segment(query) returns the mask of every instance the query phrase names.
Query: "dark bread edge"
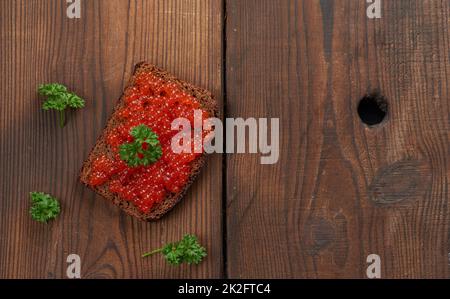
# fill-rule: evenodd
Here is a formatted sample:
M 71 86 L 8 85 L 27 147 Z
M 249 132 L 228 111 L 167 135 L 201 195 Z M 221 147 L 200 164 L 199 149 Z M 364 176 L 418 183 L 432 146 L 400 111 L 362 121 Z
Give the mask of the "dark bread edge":
M 109 148 L 105 141 L 106 133 L 114 127 L 116 112 L 123 106 L 123 102 L 128 89 L 134 85 L 134 81 L 137 74 L 143 71 L 150 72 L 166 81 L 177 83 L 181 89 L 195 97 L 202 106 L 202 108 L 208 111 L 211 116 L 218 117 L 218 110 L 216 102 L 210 92 L 179 79 L 165 71 L 151 64 L 145 62 L 141 62 L 136 65 L 132 74 L 122 94 L 96 143 L 83 164 L 79 177 L 82 183 L 102 196 L 107 199 L 130 215 L 138 218 L 143 221 L 154 221 L 159 219 L 172 209 L 184 196 L 189 188 L 196 179 L 206 162 L 206 153 L 203 153 L 200 157 L 193 161 L 192 168 L 188 181 L 182 190 L 175 194 L 170 194 L 161 202 L 155 205 L 149 213 L 144 214 L 133 204 L 108 191 L 104 185 L 93 187 L 88 184 L 88 180 L 92 163 L 96 157 L 102 154 L 110 153 Z

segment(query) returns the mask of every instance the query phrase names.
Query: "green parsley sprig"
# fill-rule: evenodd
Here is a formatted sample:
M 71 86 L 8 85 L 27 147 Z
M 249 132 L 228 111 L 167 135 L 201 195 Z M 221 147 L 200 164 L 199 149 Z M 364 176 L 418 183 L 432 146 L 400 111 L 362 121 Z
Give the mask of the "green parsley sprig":
M 68 108 L 72 108 L 77 109 L 85 107 L 85 101 L 75 94 L 68 91 L 67 87 L 61 84 L 55 83 L 50 84 L 46 84 L 40 85 L 38 89 L 38 93 L 43 96 L 48 97 L 45 101 L 42 106 L 42 110 L 55 110 L 59 111 L 60 115 L 60 126 L 64 128 L 65 122 L 65 110 Z
M 174 265 L 180 265 L 181 263 L 194 264 L 199 264 L 202 260 L 207 254 L 205 248 L 200 245 L 196 236 L 194 235 L 185 235 L 181 241 L 173 243 L 167 243 L 164 247 L 156 249 L 150 252 L 143 254 L 142 257 L 147 257 L 153 255 L 157 253 L 162 253 L 169 264 Z
M 32 192 L 30 193 L 32 205 L 30 209 L 30 213 L 33 219 L 39 222 L 43 222 L 45 223 L 50 220 L 55 218 L 59 215 L 60 211 L 60 205 L 57 199 L 48 194 L 40 192 Z
M 162 150 L 158 139 L 158 135 L 145 125 L 142 124 L 134 127 L 130 130 L 130 135 L 134 138 L 134 142 L 121 144 L 119 148 L 119 154 L 122 160 L 126 162 L 130 167 L 145 166 L 155 162 L 161 158 L 162 154 Z

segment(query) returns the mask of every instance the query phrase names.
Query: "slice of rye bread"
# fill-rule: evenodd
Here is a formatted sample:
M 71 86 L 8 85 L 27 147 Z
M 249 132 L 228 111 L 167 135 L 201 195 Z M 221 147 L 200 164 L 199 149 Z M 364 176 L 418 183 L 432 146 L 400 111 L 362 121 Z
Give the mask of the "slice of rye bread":
M 105 198 L 111 201 L 114 205 L 118 206 L 128 214 L 136 217 L 144 221 L 153 221 L 159 219 L 176 205 L 183 197 L 200 172 L 206 161 L 206 153 L 204 153 L 198 158 L 192 162 L 192 169 L 188 181 L 184 187 L 180 192 L 168 194 L 160 203 L 155 204 L 149 212 L 145 214 L 140 211 L 134 204 L 121 198 L 117 195 L 109 191 L 107 184 L 93 187 L 88 184 L 93 162 L 98 157 L 102 154 L 112 158 L 113 153 L 110 147 L 106 142 L 106 134 L 121 123 L 116 113 L 124 106 L 124 100 L 129 88 L 133 87 L 137 75 L 142 72 L 149 72 L 162 79 L 166 82 L 176 83 L 183 91 L 195 97 L 202 107 L 211 116 L 218 117 L 218 111 L 216 102 L 210 92 L 178 79 L 165 71 L 145 62 L 137 64 L 124 92 L 118 102 L 101 135 L 90 153 L 81 170 L 80 177 L 81 182 Z

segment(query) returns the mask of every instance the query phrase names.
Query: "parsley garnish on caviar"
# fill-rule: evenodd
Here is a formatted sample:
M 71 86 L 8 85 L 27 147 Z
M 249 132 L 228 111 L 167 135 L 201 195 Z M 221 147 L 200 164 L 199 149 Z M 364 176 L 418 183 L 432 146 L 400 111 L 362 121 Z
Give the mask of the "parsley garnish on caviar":
M 119 148 L 119 152 L 121 159 L 127 163 L 131 167 L 146 166 L 155 162 L 161 158 L 162 154 L 162 150 L 158 139 L 158 135 L 145 125 L 139 125 L 130 129 L 130 135 L 134 138 L 133 142 L 121 144 Z

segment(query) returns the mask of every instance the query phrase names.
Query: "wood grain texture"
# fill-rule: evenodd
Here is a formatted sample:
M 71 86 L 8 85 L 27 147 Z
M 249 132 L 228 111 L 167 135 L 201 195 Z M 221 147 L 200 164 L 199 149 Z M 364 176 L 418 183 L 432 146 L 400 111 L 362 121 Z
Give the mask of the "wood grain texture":
M 313 1 L 227 0 L 227 117 L 280 117 L 281 156 L 278 164 L 261 166 L 257 155 L 230 155 L 227 159 L 227 269 L 230 278 L 256 278 L 267 277 L 290 278 L 366 278 L 367 256 L 375 253 L 381 256 L 382 278 L 448 278 L 450 273 L 448 260 L 449 244 L 449 87 L 450 61 L 449 2 L 445 0 L 383 0 L 382 20 L 371 20 L 366 17 L 366 1 L 348 0 L 337 1 L 327 0 Z M 377 89 L 389 100 L 388 120 L 374 128 L 369 128 L 361 122 L 356 111 L 359 98 Z
M 222 87 L 222 2 L 218 0 L 163 0 L 157 1 L 135 0 L 114 0 L 82 1 L 82 19 L 70 19 L 66 17 L 66 1 L 52 0 L 0 1 L 0 93 L 3 105 L 0 109 L 0 278 L 66 278 L 66 256 L 72 253 L 80 254 L 82 262 L 82 278 L 112 277 L 117 278 L 213 278 L 222 276 L 222 241 L 221 212 L 222 182 L 221 157 L 217 155 L 210 158 L 206 169 L 183 201 L 162 220 L 156 223 L 142 223 L 126 215 L 79 183 L 76 179 L 82 163 L 98 137 L 136 63 L 145 60 L 166 69 L 180 78 L 210 90 L 221 103 Z M 140 259 L 141 253 L 182 237 L 186 233 L 196 233 L 208 250 L 208 257 L 200 266 L 171 267 L 161 257 Z M 56 113 L 42 111 L 36 92 L 38 84 L 55 81 L 61 82 L 87 100 L 87 108 L 69 115 L 65 129 L 59 129 Z M 35 190 L 47 192 L 61 198 L 62 213 L 59 219 L 48 225 L 35 224 L 28 215 L 29 201 L 28 193 Z
M 450 278 L 449 261 L 449 141 L 450 3 L 446 0 L 384 0 L 382 20 L 368 20 L 365 0 L 226 0 L 226 58 L 222 50 L 223 9 L 221 0 L 109 0 L 83 1 L 81 20 L 71 20 L 65 16 L 66 2 L 61 0 L 0 0 L 0 94 L 3 101 L 0 112 L 0 278 L 65 278 L 67 254 L 78 253 L 82 260 L 82 278 L 215 278 L 227 275 L 232 278 L 365 278 L 368 254 L 380 254 L 384 278 Z M 223 170 L 220 155 L 210 157 L 208 166 L 182 203 L 157 223 L 142 223 L 129 217 L 81 185 L 77 180 L 80 167 L 99 135 L 135 64 L 143 59 L 154 63 L 183 79 L 208 89 L 222 102 L 222 73 L 226 71 L 226 117 L 280 117 L 281 160 L 275 165 L 261 165 L 258 154 L 230 155 Z M 208 258 L 198 267 L 170 267 L 160 258 L 140 259 L 140 253 L 181 237 L 186 232 L 198 234 L 208 250 Z M 36 92 L 37 84 L 53 81 L 64 83 L 87 100 L 87 108 L 69 115 L 65 129 L 59 129 L 55 113 L 41 111 Z M 63 204 L 61 218 L 49 225 L 36 224 L 28 215 L 29 191 L 44 191 L 58 196 Z M 359 99 L 377 89 L 388 99 L 389 110 L 387 122 L 373 129 L 362 124 L 356 112 Z M 222 170 L 226 171 L 226 211 L 222 211 Z M 222 212 L 226 212 L 227 235 L 222 234 Z M 225 270 L 222 253 L 225 248 L 227 253 Z

